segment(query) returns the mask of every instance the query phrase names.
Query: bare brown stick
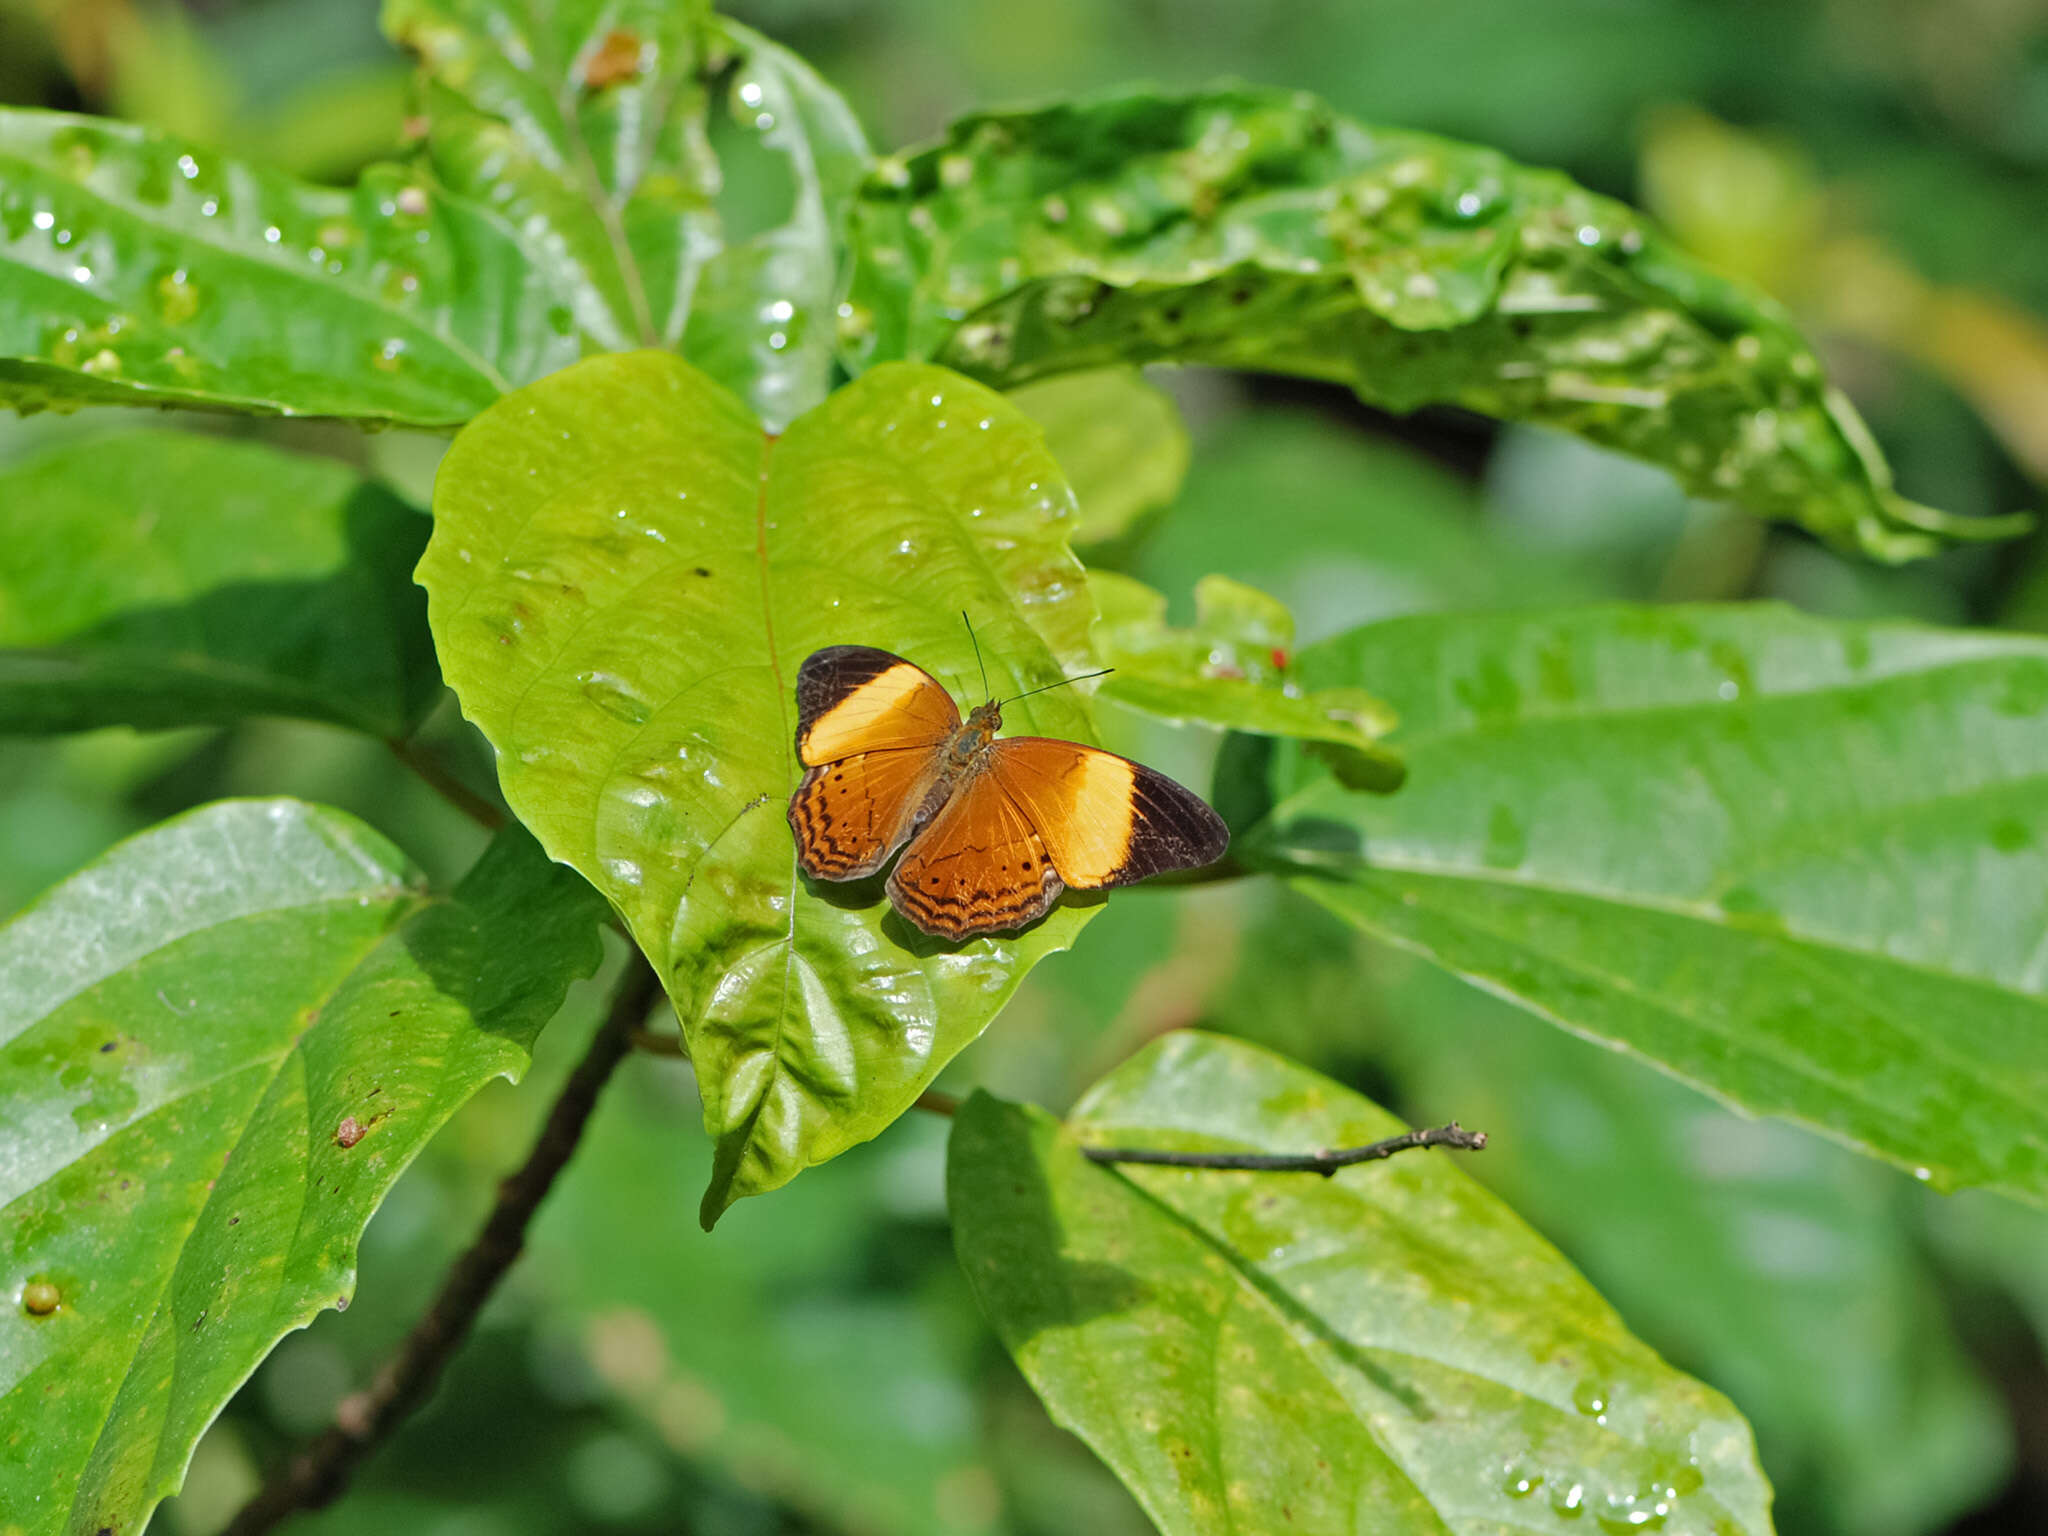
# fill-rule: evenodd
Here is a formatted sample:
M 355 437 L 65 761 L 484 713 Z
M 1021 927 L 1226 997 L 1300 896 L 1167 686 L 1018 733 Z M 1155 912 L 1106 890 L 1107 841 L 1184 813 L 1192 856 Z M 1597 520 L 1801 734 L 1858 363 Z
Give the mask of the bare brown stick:
M 282 1465 L 226 1528 L 225 1536 L 258 1536 L 297 1512 L 327 1505 L 344 1490 L 357 1465 L 376 1449 L 393 1428 L 430 1395 L 446 1363 L 466 1337 L 481 1307 L 522 1251 L 526 1227 L 574 1151 L 603 1086 L 624 1056 L 658 992 L 657 976 L 636 950 L 604 1021 L 555 1102 L 525 1163 L 501 1183 L 495 1204 L 477 1239 L 452 1265 L 435 1299 L 367 1387 L 341 1400 L 330 1427 Z
M 1328 1178 L 1342 1168 L 1369 1161 L 1383 1159 L 1407 1150 L 1439 1146 L 1468 1150 L 1482 1150 L 1488 1140 L 1486 1133 L 1467 1131 L 1454 1122 L 1442 1127 L 1417 1130 L 1358 1147 L 1301 1154 L 1241 1154 L 1188 1152 L 1137 1148 L 1083 1147 L 1083 1156 L 1102 1164 L 1129 1163 L 1200 1169 L 1275 1172 L 1313 1172 Z
M 387 738 L 387 744 L 393 754 L 422 780 L 458 810 L 487 830 L 495 831 L 504 825 L 505 817 L 499 808 L 466 786 L 433 758 L 410 741 L 398 738 Z

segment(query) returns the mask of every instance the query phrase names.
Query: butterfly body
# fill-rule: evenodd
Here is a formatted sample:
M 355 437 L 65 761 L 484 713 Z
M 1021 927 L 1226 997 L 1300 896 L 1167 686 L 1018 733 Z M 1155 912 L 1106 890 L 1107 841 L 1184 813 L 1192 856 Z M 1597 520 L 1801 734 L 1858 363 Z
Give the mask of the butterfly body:
M 904 658 L 868 647 L 836 646 L 813 653 L 799 670 L 797 752 L 806 772 L 788 807 L 800 865 L 813 878 L 841 881 L 870 876 L 903 847 L 887 891 L 898 912 L 926 932 L 953 940 L 1019 928 L 1045 915 L 1066 888 L 1093 889 L 1123 884 L 1168 869 L 1195 867 L 1221 857 L 1229 838 L 1221 820 L 1192 792 L 1140 764 L 1082 744 L 1041 737 L 998 738 L 1002 708 L 992 700 L 963 718 L 942 685 Z

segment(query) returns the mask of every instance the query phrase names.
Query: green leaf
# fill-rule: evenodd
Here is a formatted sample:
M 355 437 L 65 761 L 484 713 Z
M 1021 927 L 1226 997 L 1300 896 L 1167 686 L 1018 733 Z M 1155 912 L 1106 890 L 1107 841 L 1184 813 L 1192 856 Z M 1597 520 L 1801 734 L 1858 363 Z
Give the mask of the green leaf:
M 0 731 L 41 734 L 119 724 L 148 728 L 226 721 L 264 712 L 322 719 L 392 738 L 407 735 L 441 694 L 421 595 L 409 577 L 429 532 L 429 521 L 339 463 L 284 453 L 263 445 L 162 430 L 72 442 L 0 470 Z
M 1075 490 L 1081 515 L 1074 537 L 1077 544 L 1098 545 L 1126 539 L 1178 496 L 1192 452 L 1188 433 L 1172 397 L 1146 380 L 1137 368 L 1110 368 L 1048 378 L 1010 391 L 1010 401 L 1042 426 L 1049 446 Z
M 385 0 L 381 21 L 387 36 L 420 59 L 423 136 L 419 162 L 454 196 L 497 211 L 568 300 L 573 326 L 598 348 L 614 350 L 679 342 L 701 263 L 719 246 L 714 195 L 718 168 L 705 139 L 704 30 L 709 8 L 702 0 L 632 0 L 612 6 L 511 6 L 496 0 Z
M 11 1289 L 0 1324 L 0 1505 L 32 1535 L 140 1528 L 154 1504 L 178 1486 L 197 1436 L 280 1336 L 351 1296 L 356 1241 L 371 1213 L 426 1139 L 486 1080 L 523 1071 L 531 1042 L 573 980 L 596 967 L 598 903 L 577 877 L 546 861 L 522 831 L 504 834 L 450 899 L 425 896 L 401 855 L 373 831 L 336 811 L 281 800 L 216 802 L 125 842 L 0 931 L 0 1098 L 9 1104 L 14 1154 L 0 1177 L 0 1269 Z
M 506 800 L 553 855 L 577 867 L 613 901 L 660 972 L 683 1020 L 718 1156 L 702 1212 L 708 1225 L 734 1198 L 771 1189 L 886 1126 L 990 1019 L 1030 964 L 1069 943 L 1091 909 L 1068 906 L 1022 934 L 946 946 L 905 925 L 874 881 L 839 887 L 799 879 L 785 805 L 800 776 L 793 749 L 795 671 L 814 649 L 861 642 L 900 652 L 961 692 L 980 684 L 962 608 L 972 617 L 993 687 L 1007 695 L 1088 668 L 1090 604 L 1081 569 L 1066 548 L 1073 501 L 1035 426 L 991 391 L 930 365 L 880 367 L 772 438 L 734 397 L 669 353 L 646 352 L 590 359 L 500 402 L 458 437 L 438 475 L 434 535 L 419 569 L 444 670 L 465 711 L 496 748 Z M 1014 706 L 1012 730 L 1089 740 L 1089 715 L 1074 690 L 1058 689 Z
M 393 166 L 372 169 L 352 192 L 316 187 L 145 128 L 52 112 L 0 110 L 0 401 L 25 409 L 54 404 L 178 404 L 447 426 L 467 419 L 505 389 L 576 359 L 582 349 L 559 273 L 534 265 L 503 218 Z
M 680 344 L 778 424 L 824 396 L 832 364 L 839 222 L 870 155 L 851 111 L 802 61 L 744 28 L 662 0 L 529 10 L 486 0 L 387 0 L 386 29 L 422 58 L 422 144 L 409 164 L 372 167 L 350 192 L 316 187 L 142 128 L 63 114 L 0 110 L 0 400 L 11 404 L 176 403 L 450 427 L 467 420 L 500 394 L 596 350 Z M 786 183 L 790 196 L 749 231 L 732 229 L 718 200 L 721 172 L 709 81 L 729 71 L 732 112 L 751 153 L 741 170 Z
M 837 314 L 846 210 L 874 161 L 863 132 L 845 101 L 801 59 L 736 22 L 720 20 L 712 44 L 728 62 L 727 102 L 737 138 L 760 140 L 752 158 L 723 149 L 729 192 L 758 195 L 775 188 L 779 200 L 751 213 L 746 236 L 728 217 L 724 247 L 707 261 L 693 297 L 682 350 L 694 363 L 743 396 L 771 430 L 778 430 L 824 399 L 831 386 L 837 351 Z
M 1388 791 L 1401 783 L 1401 758 L 1378 742 L 1396 723 L 1390 708 L 1361 688 L 1340 686 L 1305 691 L 1291 675 L 1295 625 L 1285 606 L 1259 590 L 1221 575 L 1204 576 L 1195 586 L 1197 621 L 1191 629 L 1175 630 L 1166 625 L 1167 598 L 1130 577 L 1098 571 L 1090 579 L 1100 615 L 1092 633 L 1099 660 L 1115 670 L 1099 689 L 1103 697 L 1164 718 L 1307 741 L 1349 787 Z
M 1409 784 L 1389 801 L 1352 795 L 1298 763 L 1281 767 L 1281 803 L 1237 855 L 1294 871 L 1301 889 L 1346 917 L 1576 1032 L 1618 1045 L 1750 1112 L 1790 1117 L 1945 1186 L 1978 1184 L 2048 1202 L 2048 1010 L 2039 955 L 2048 904 L 2048 643 L 2016 636 L 1813 619 L 1762 605 L 1660 609 L 1610 606 L 1556 612 L 1401 619 L 1365 627 L 1301 655 L 1305 684 L 1359 684 L 1386 693 L 1401 714 Z
M 1696 264 L 1624 206 L 1483 148 L 1348 120 L 1307 94 L 1237 87 L 1174 97 L 1146 91 L 1036 109 L 972 114 L 939 143 L 883 165 L 864 190 L 854 215 L 851 360 L 927 357 L 1004 386 L 1067 370 L 1176 359 L 1345 382 L 1370 402 L 1401 412 L 1436 403 L 1558 427 L 1663 465 L 1694 493 L 1737 500 L 1760 515 L 1795 520 L 1836 543 L 1891 560 L 1927 553 L 1949 538 L 2007 535 L 2011 522 L 1955 520 L 1900 498 L 1866 429 L 1775 303 Z
M 1374 977 L 1382 1008 L 1396 1019 L 1396 1056 L 1408 1103 L 1456 1112 L 1492 1137 L 1475 1169 L 1524 1216 L 1562 1247 L 1653 1346 L 1729 1394 L 1753 1424 L 1786 1529 L 1843 1536 L 1908 1536 L 1943 1528 L 1996 1491 L 2011 1456 L 1998 1402 L 1942 1314 L 1930 1270 L 1909 1233 L 1902 1197 L 1915 1192 L 1895 1174 L 1785 1125 L 1739 1117 L 1615 1054 L 1573 1039 L 1411 960 Z M 2039 1212 L 1985 1199 L 2018 1217 L 2039 1221 Z
M 1064 1129 L 1041 1112 L 976 1094 L 955 1121 L 948 1189 L 960 1257 L 985 1311 L 1052 1414 L 1104 1457 L 1166 1533 L 1356 1530 L 1478 1534 L 1509 1529 L 1565 1531 L 1589 1510 L 1603 1526 L 1689 1533 L 1768 1532 L 1768 1494 L 1744 1423 L 1719 1395 L 1672 1370 L 1640 1343 L 1566 1262 L 1445 1156 L 1417 1154 L 1320 1178 L 1094 1165 L 1079 1154 L 1081 1144 L 1275 1151 L 1358 1145 L 1401 1129 L 1386 1113 L 1329 1080 L 1257 1048 L 1214 1036 L 1181 1032 L 1157 1041 L 1090 1091 Z

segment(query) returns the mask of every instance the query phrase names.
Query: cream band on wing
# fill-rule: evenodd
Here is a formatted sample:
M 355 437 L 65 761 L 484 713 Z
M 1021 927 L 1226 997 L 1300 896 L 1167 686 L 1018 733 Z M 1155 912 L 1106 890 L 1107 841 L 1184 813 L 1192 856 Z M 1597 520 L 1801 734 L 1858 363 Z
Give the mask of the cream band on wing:
M 1076 750 L 1071 768 L 1061 774 L 1059 788 L 1067 800 L 1064 815 L 1041 826 L 1060 876 L 1070 887 L 1087 888 L 1103 885 L 1127 860 L 1134 823 L 1134 769 L 1126 760 L 1104 752 Z
M 801 742 L 801 759 L 806 767 L 832 762 L 860 751 L 933 742 L 934 735 L 924 710 L 908 711 L 904 707 L 924 689 L 937 689 L 937 685 L 920 668 L 904 661 L 863 683 L 814 721 Z M 889 718 L 901 710 L 899 718 Z

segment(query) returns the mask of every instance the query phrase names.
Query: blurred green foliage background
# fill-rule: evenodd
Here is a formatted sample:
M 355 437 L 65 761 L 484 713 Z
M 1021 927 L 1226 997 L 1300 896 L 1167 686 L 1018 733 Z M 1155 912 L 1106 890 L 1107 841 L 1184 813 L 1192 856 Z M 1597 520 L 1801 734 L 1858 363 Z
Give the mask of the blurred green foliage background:
M 806 55 L 851 97 L 879 146 L 909 143 L 971 107 L 1140 80 L 1189 85 L 1227 75 L 1316 90 L 1349 114 L 1481 140 L 1651 208 L 1693 249 L 1790 304 L 1891 455 L 1905 495 L 1963 514 L 2039 505 L 2048 440 L 2048 2 L 2002 0 L 1034 0 L 756 0 L 730 9 Z M 1749 1120 L 1366 941 L 1273 889 L 1242 887 L 1126 892 L 948 1074 L 1055 1107 L 1158 1031 L 1196 1023 L 1265 1040 L 1356 1085 L 1419 1123 L 1458 1117 L 1496 1137 L 1475 1169 L 1573 1257 L 1653 1346 L 1730 1394 L 1756 1426 L 1785 1532 L 1875 1536 L 2048 1530 L 2048 1218 L 1986 1198 L 1942 1198 L 1805 1134 Z M 432 1407 L 310 1531 L 489 1536 L 552 1532 L 1102 1533 L 1147 1528 L 1106 1472 L 1046 1419 L 975 1314 L 953 1260 L 942 1201 L 943 1124 L 921 1116 L 701 1235 L 692 1214 L 707 1155 L 686 1068 L 650 1057 L 629 1063 L 513 1279 Z M 1183 620 L 1194 580 L 1220 570 L 1288 600 L 1307 641 L 1391 613 L 1600 598 L 1780 598 L 1820 613 L 2048 628 L 2042 539 L 1885 571 L 1681 495 L 1661 475 L 1560 438 L 1442 413 L 1395 421 L 1315 386 L 1193 372 L 1157 374 L 1187 421 L 1192 457 L 1177 500 L 1098 558 L 1171 592 Z M 0 100 L 141 118 L 314 177 L 344 180 L 399 141 L 409 71 L 379 38 L 372 0 L 0 0 Z M 310 724 L 263 723 L 222 730 L 0 741 L 0 908 L 9 912 L 123 835 L 203 799 L 293 792 L 365 815 L 440 877 L 460 871 L 482 840 L 372 741 Z M 170 1533 L 217 1531 L 276 1453 L 316 1427 L 400 1334 L 480 1215 L 594 1022 L 602 978 L 549 1030 L 527 1086 L 486 1090 L 408 1175 L 368 1230 L 356 1306 L 285 1342 L 201 1446 L 186 1493 L 159 1516 Z M 193 430 L 258 434 L 364 465 L 423 504 L 440 442 L 404 434 L 176 417 Z M 1114 740 L 1198 781 L 1212 742 L 1108 717 Z M 0 463 L 69 435 L 137 424 L 108 411 L 0 423 Z M 445 706 L 428 734 L 477 783 L 489 773 L 483 750 Z

